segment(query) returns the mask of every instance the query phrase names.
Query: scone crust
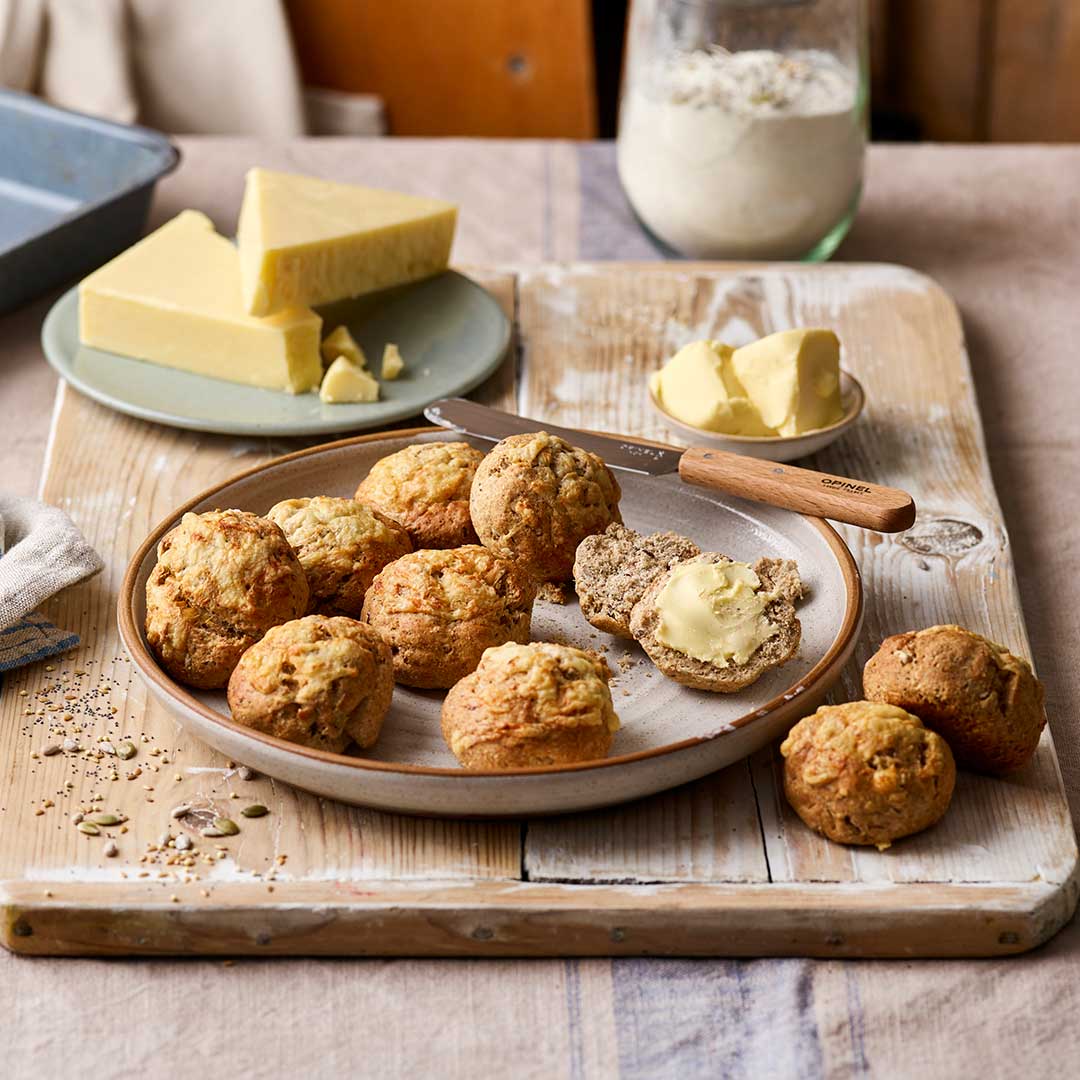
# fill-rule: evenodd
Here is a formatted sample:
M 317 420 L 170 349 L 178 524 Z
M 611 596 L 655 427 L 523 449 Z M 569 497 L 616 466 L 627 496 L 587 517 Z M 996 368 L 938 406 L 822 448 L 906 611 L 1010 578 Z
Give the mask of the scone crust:
M 567 764 L 606 757 L 619 724 L 608 687 L 609 672 L 602 658 L 574 647 L 549 643 L 508 644 L 486 650 L 476 671 L 460 680 L 448 693 L 441 713 L 441 727 L 448 746 L 463 766 L 472 769 L 495 769 Z
M 659 619 L 656 603 L 658 596 L 670 577 L 672 568 L 667 569 L 655 580 L 632 610 L 630 624 L 632 634 L 659 670 L 666 676 L 683 685 L 719 693 L 734 693 L 753 683 L 767 671 L 784 663 L 796 653 L 801 639 L 801 626 L 793 605 L 804 595 L 804 588 L 793 560 L 762 558 L 751 565 L 765 589 L 779 594 L 764 608 L 765 617 L 780 628 L 779 634 L 763 642 L 744 664 L 732 663 L 722 668 L 686 655 L 663 644 L 656 636 Z M 685 562 L 704 562 L 723 563 L 733 561 L 721 553 L 707 552 Z
M 485 649 L 507 642 L 528 642 L 536 582 L 516 565 L 479 545 L 469 545 L 454 549 L 424 549 L 398 559 L 377 575 L 365 599 L 362 618 L 380 631 L 392 648 L 395 681 L 419 688 L 447 688 L 475 669 Z
M 600 458 L 544 431 L 509 437 L 496 445 L 480 464 L 474 480 L 470 502 L 472 521 L 482 543 L 502 556 L 515 560 L 541 581 L 564 582 L 571 578 L 577 547 L 586 536 L 602 532 L 613 522 L 621 522 L 618 504 L 622 493 L 613 475 Z
M 910 713 L 888 704 L 861 701 L 822 707 L 796 724 L 780 747 L 784 760 L 785 797 L 807 826 L 834 841 L 847 844 L 887 847 L 892 841 L 920 831 L 938 822 L 949 806 L 955 783 L 956 767 L 947 742 Z
M 393 683 L 390 648 L 373 627 L 346 617 L 314 614 L 273 628 L 244 654 L 229 680 L 227 699 L 234 719 L 241 724 L 293 743 L 331 752 L 341 752 L 352 740 L 365 749 L 375 743 L 392 699 Z
M 416 548 L 453 548 L 478 542 L 470 515 L 469 499 L 475 473 L 484 456 L 481 451 L 464 442 L 428 442 L 409 446 L 376 462 L 357 489 L 355 497 L 371 505 L 405 528 Z
M 1033 756 L 1045 723 L 1044 688 L 1027 661 L 1010 653 L 1005 647 L 957 625 L 941 625 L 888 637 L 866 665 L 862 676 L 866 698 L 896 705 L 918 715 L 926 725 L 944 736 L 961 766 L 993 774 L 1006 774 L 1022 767 Z
M 305 614 L 310 593 L 304 570 L 277 523 L 238 509 L 200 513 L 188 513 L 158 544 L 158 561 L 147 582 L 145 627 L 148 644 L 166 671 L 180 682 L 199 688 L 223 688 L 242 654 L 271 627 Z
M 573 575 L 582 613 L 593 626 L 605 632 L 631 639 L 630 613 L 652 583 L 672 566 L 701 554 L 699 547 L 687 537 L 668 531 L 643 535 L 618 523 L 611 523 L 603 533 L 586 537 L 577 547 Z
M 413 550 L 406 530 L 385 515 L 357 500 L 324 496 L 284 500 L 272 507 L 266 516 L 278 524 L 296 553 L 308 579 L 310 592 L 309 611 L 325 614 L 340 614 L 359 619 L 365 594 L 376 574 L 388 563 Z

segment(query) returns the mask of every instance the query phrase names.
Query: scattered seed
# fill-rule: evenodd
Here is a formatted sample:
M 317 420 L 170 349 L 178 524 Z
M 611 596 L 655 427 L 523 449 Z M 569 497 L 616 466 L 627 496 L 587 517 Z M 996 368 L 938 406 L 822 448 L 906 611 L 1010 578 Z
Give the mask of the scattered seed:
M 114 826 L 122 823 L 122 819 L 118 816 L 111 813 L 99 813 L 91 814 L 87 820 L 94 824 L 102 826 Z
M 134 757 L 137 753 L 137 749 L 135 745 L 128 741 L 120 743 L 116 748 L 117 755 L 123 760 L 128 760 Z
M 100 830 L 97 825 L 85 820 L 82 820 L 77 825 L 77 829 L 86 835 L 93 836 L 100 835 Z
M 253 780 L 256 775 L 253 769 L 245 765 L 238 767 L 237 774 L 240 780 L 247 781 Z
M 104 845 L 103 852 L 104 856 L 109 858 L 117 856 L 119 852 L 118 844 L 111 840 Z
M 269 812 L 268 808 L 261 804 L 252 804 L 244 808 L 240 811 L 244 817 L 251 818 L 259 818 L 268 814 Z
M 901 649 L 902 650 L 897 650 L 896 655 L 900 663 L 905 665 L 913 661 L 913 656 L 909 653 Z
M 166 831 L 158 838 L 158 845 L 161 847 L 166 847 L 173 838 L 170 832 Z
M 180 819 L 188 815 L 192 809 L 191 805 L 186 803 L 175 806 L 170 813 L 170 817 L 174 819 Z
M 176 849 L 182 851 L 190 850 L 192 846 L 192 839 L 186 834 L 182 833 L 176 838 L 175 845 Z
M 43 748 L 42 753 L 43 756 L 50 757 L 60 753 L 63 749 L 60 744 L 51 744 Z
M 62 749 L 67 752 L 79 752 L 81 749 L 77 741 L 71 738 L 67 738 L 63 740 Z
M 230 819 L 222 817 L 214 818 L 213 826 L 219 830 L 222 835 L 232 836 L 238 834 L 240 830 L 238 825 Z
M 84 820 L 84 814 L 81 812 L 76 812 L 71 815 L 71 820 L 73 824 L 77 825 Z
M 100 745 L 99 749 L 105 754 L 113 756 L 117 756 L 117 751 L 114 745 L 108 741 L 103 741 Z
M 213 826 L 206 827 L 199 831 L 203 837 L 211 838 L 225 836 L 224 832 Z

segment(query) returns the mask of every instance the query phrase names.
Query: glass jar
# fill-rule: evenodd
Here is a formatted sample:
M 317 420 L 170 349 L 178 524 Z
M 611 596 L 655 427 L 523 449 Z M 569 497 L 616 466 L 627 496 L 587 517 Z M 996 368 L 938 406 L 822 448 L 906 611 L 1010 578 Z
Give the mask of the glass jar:
M 868 104 L 868 32 L 865 0 L 632 0 L 617 140 L 617 171 L 639 221 L 663 249 L 692 258 L 818 260 L 829 258 L 848 230 L 859 201 L 866 141 Z

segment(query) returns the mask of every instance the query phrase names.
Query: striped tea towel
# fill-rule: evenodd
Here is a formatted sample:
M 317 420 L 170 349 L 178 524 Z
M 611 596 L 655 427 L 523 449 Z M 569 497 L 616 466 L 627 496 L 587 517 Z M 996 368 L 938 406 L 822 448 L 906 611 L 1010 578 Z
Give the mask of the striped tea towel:
M 0 494 L 0 672 L 43 659 L 74 647 L 79 643 L 79 635 L 61 630 L 34 612 L 47 599 L 64 588 L 100 571 L 104 563 L 64 511 L 30 499 Z

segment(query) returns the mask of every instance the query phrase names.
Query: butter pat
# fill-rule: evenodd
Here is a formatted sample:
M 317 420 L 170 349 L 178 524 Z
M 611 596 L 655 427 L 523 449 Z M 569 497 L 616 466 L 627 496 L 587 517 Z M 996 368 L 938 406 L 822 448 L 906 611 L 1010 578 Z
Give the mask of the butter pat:
M 763 424 L 759 411 L 733 375 L 731 361 L 735 350 L 720 342 L 704 340 L 691 343 L 679 350 L 662 369 L 651 376 L 650 385 L 654 396 L 666 411 L 684 423 L 707 430 L 740 435 L 768 435 L 774 433 Z
M 757 407 L 764 425 L 779 435 L 794 435 L 831 425 L 844 417 L 840 391 L 839 341 L 832 331 L 821 329 L 796 329 L 775 333 L 734 351 L 730 362 L 735 377 Z
M 387 343 L 384 350 L 381 372 L 383 379 L 390 381 L 397 379 L 404 369 L 404 362 L 397 345 L 392 343 Z
M 361 368 L 365 368 L 367 364 L 366 357 L 361 347 L 355 340 L 346 326 L 342 325 L 338 327 L 323 340 L 321 350 L 324 364 L 330 365 L 339 356 L 344 356 L 351 362 Z
M 779 633 L 779 627 L 769 622 L 764 613 L 766 606 L 775 597 L 762 589 L 759 577 L 747 564 L 735 562 L 718 563 L 688 562 L 676 566 L 657 597 L 656 606 L 660 617 L 656 634 L 661 643 L 689 657 L 724 668 L 733 661 L 738 664 L 746 663 L 761 644 Z
M 456 221 L 456 206 L 443 201 L 255 168 L 248 173 L 238 226 L 245 310 L 257 316 L 293 306 L 324 304 L 433 276 L 447 267 Z
M 306 307 L 293 308 L 264 319 L 248 316 L 242 304 L 239 256 L 234 245 L 215 232 L 212 222 L 204 214 L 188 209 L 87 277 L 80 285 L 80 340 L 84 345 L 186 371 L 265 388 L 301 392 L 317 388 L 323 371 L 319 353 L 320 317 Z
M 654 396 L 667 412 L 687 425 L 726 434 L 762 436 L 795 435 L 834 424 L 843 418 L 839 373 L 839 342 L 834 332 L 818 329 L 798 329 L 775 333 L 737 350 L 717 341 L 696 341 L 679 350 L 649 381 Z
M 377 401 L 379 397 L 379 384 L 372 375 L 342 355 L 336 358 L 330 366 L 323 378 L 319 393 L 320 399 L 325 403 L 368 403 Z

